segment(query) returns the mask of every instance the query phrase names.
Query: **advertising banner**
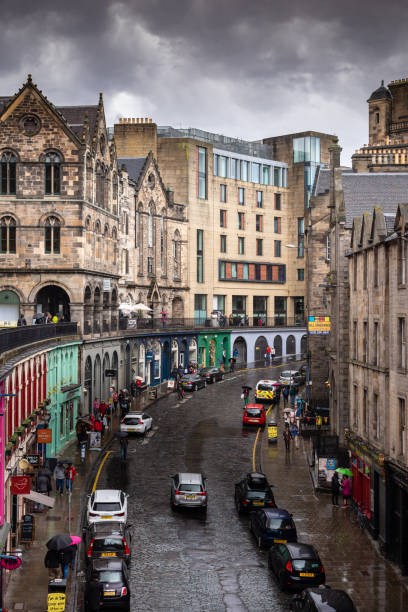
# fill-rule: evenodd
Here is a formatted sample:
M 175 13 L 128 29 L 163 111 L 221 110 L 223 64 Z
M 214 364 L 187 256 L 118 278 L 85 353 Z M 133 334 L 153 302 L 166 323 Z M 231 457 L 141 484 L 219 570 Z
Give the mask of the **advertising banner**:
M 330 333 L 330 317 L 325 315 L 321 316 L 308 316 L 308 333 L 312 335 L 326 335 Z

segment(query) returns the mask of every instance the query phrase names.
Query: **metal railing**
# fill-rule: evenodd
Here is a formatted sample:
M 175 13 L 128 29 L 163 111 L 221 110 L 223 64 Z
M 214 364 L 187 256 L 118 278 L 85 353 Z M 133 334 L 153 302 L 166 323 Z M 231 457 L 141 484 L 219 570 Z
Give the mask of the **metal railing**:
M 62 336 L 68 336 L 77 334 L 78 322 L 65 322 L 67 323 L 46 324 L 25 326 L 13 328 L 6 328 L 0 329 L 0 354 L 19 347 L 37 342 Z
M 153 330 L 170 329 L 194 329 L 223 328 L 227 329 L 240 328 L 256 328 L 260 330 L 264 328 L 305 327 L 306 323 L 304 319 L 297 317 L 293 318 L 274 316 L 276 317 L 246 317 L 236 316 L 231 318 L 225 317 L 222 319 L 202 318 L 198 317 L 194 318 L 168 318 L 164 321 L 160 318 L 154 318 L 150 317 L 142 318 L 133 318 L 121 317 L 119 320 L 119 329 L 122 330 L 134 331 L 135 329 L 142 330 L 149 329 Z

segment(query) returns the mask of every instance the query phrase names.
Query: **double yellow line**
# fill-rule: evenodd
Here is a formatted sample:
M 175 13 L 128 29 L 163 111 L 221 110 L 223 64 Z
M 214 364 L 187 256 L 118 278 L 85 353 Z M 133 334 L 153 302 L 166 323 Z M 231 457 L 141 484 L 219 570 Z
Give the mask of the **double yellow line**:
M 113 451 L 107 451 L 101 463 L 97 472 L 91 492 L 94 493 L 96 489 L 100 474 L 102 470 L 104 464 L 106 460 L 111 453 Z
M 252 464 L 253 470 L 255 473 L 256 469 L 256 450 L 259 437 L 262 428 L 260 426 L 257 431 L 257 432 L 253 447 L 252 460 Z M 266 413 L 266 418 L 273 406 L 271 403 Z

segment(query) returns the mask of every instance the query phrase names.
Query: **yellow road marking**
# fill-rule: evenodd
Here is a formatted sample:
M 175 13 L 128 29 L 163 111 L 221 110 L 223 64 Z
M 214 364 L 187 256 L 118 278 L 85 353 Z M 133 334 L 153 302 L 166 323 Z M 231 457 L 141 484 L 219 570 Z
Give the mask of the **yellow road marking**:
M 257 443 L 258 439 L 261 429 L 261 427 L 259 427 L 257 433 L 254 444 L 253 449 L 252 464 L 253 462 L 253 469 L 254 473 L 256 471 L 255 456 Z
M 113 451 L 107 451 L 104 458 L 103 459 L 96 475 L 94 483 L 91 492 L 94 493 L 96 489 L 100 474 L 104 464 L 106 460 L 111 453 Z

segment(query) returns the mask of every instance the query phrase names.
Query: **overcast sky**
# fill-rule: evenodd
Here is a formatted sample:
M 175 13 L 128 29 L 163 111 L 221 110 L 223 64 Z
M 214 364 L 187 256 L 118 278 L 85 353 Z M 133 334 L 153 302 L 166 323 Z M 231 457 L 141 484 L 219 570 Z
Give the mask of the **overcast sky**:
M 37 0 L 0 0 L 1 29 L 0 44 L 0 95 L 14 94 L 29 74 L 54 104 L 95 104 L 99 90 L 103 92 L 108 125 L 121 117 L 151 117 L 160 125 L 197 128 L 252 140 L 307 129 L 338 134 L 343 151 L 343 163 L 348 163 L 354 149 L 367 142 L 367 99 L 383 78 L 387 82 L 408 75 L 408 38 L 406 34 L 408 3 L 376 0 L 220 0 L 129 0 L 125 3 L 106 0 Z

